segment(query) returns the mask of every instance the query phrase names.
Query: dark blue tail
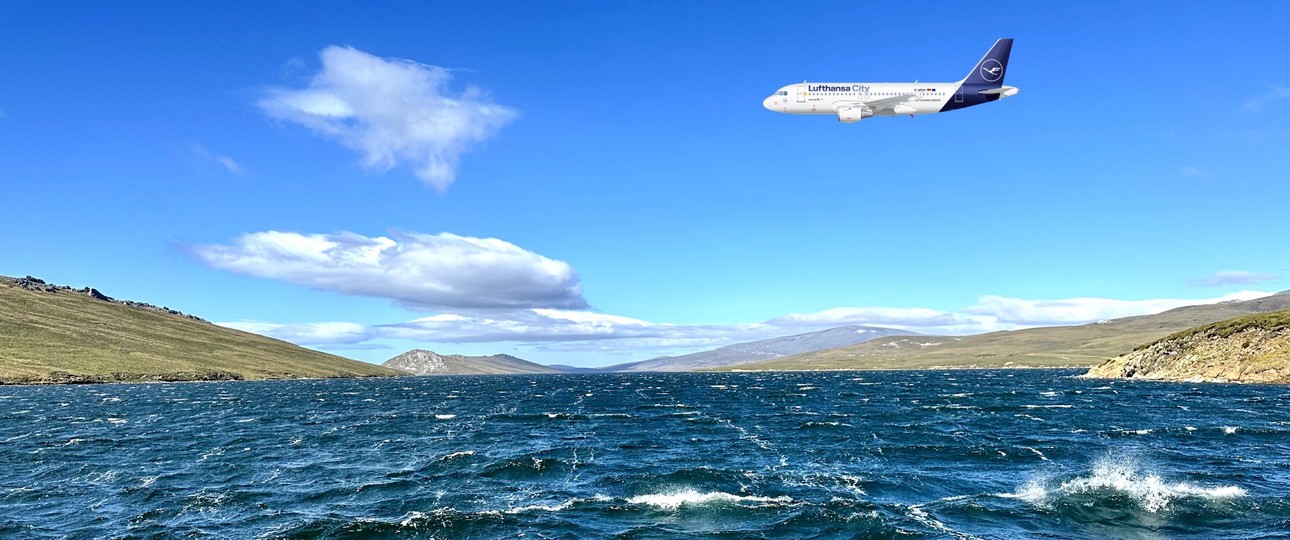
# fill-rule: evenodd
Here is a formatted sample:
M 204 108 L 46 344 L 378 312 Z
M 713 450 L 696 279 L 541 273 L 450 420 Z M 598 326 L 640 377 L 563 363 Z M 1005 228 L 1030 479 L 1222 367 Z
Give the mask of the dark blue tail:
M 967 76 L 962 83 L 966 85 L 979 85 L 996 88 L 1002 86 L 1013 42 L 1013 38 L 1000 38 Z

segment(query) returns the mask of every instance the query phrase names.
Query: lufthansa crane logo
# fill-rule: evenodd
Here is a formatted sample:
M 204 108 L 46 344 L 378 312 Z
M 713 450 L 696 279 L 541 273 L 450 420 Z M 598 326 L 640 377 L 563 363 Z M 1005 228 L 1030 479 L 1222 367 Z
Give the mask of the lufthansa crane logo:
M 997 60 L 992 58 L 984 61 L 980 68 L 980 75 L 988 82 L 996 82 L 1001 78 L 1003 70 L 1003 65 Z

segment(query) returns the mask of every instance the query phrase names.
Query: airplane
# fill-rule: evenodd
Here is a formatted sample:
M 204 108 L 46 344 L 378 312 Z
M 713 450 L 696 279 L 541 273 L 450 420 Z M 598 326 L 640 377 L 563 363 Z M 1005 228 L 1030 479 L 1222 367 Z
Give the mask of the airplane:
M 998 40 L 962 81 L 948 83 L 804 83 L 785 86 L 763 101 L 763 106 L 771 111 L 792 114 L 835 114 L 841 123 L 853 123 L 869 117 L 926 114 L 950 111 L 989 102 L 1016 95 L 1019 91 L 1017 87 L 1003 85 L 1013 40 L 1009 37 Z

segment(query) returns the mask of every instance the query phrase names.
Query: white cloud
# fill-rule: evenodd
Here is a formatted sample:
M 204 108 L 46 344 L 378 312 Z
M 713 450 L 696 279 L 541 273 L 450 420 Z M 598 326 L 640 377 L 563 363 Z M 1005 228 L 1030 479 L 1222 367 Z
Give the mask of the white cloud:
M 1204 173 L 1198 168 L 1190 165 L 1183 167 L 1180 172 L 1183 176 L 1199 176 Z
M 972 330 L 981 331 L 992 328 L 988 320 L 945 311 L 923 308 L 852 307 L 839 307 L 813 313 L 801 314 L 791 314 L 769 320 L 767 324 L 782 328 L 824 328 L 851 325 L 859 325 L 889 327 L 924 332 L 935 330 L 959 333 Z
M 240 274 L 273 279 L 343 294 L 389 298 L 413 310 L 515 309 L 534 308 L 581 309 L 587 307 L 576 275 L 569 264 L 533 253 L 502 240 L 465 237 L 446 233 L 435 235 L 406 233 L 371 238 L 351 233 L 324 235 L 269 231 L 242 235 L 234 245 L 198 245 L 190 250 L 209 266 Z
M 329 46 L 320 53 L 322 69 L 313 76 L 307 88 L 297 89 L 273 88 L 257 103 L 263 111 L 272 117 L 297 123 L 361 153 L 365 167 L 384 170 L 407 163 L 421 180 L 443 192 L 455 179 L 460 156 L 473 144 L 487 139 L 518 116 L 514 109 L 493 103 L 479 88 L 469 87 L 455 95 L 448 87 L 453 75 L 447 69 L 398 58 L 383 59 L 349 47 Z
M 1285 99 L 1290 99 L 1290 87 L 1276 85 L 1268 92 L 1250 99 L 1245 102 L 1242 107 L 1246 111 L 1252 113 L 1261 112 L 1268 105 L 1273 102 Z
M 227 156 L 221 156 L 216 159 L 227 170 L 231 173 L 237 175 L 243 174 L 243 170 L 239 164 L 231 158 Z
M 684 325 L 650 322 L 638 319 L 589 311 L 546 309 L 531 309 L 499 312 L 487 315 L 440 314 L 407 322 L 373 327 L 370 333 L 384 337 L 453 343 L 519 342 L 530 343 L 562 343 L 566 345 L 547 345 L 548 349 L 580 350 L 588 343 L 632 340 L 635 345 L 651 349 L 709 345 L 720 346 L 782 335 L 782 329 L 766 324 L 722 325 Z
M 1122 300 L 1099 298 L 1075 298 L 1059 300 L 1037 300 L 1010 298 L 998 296 L 986 296 L 979 299 L 977 304 L 965 309 L 965 313 L 994 317 L 999 324 L 1021 327 L 1082 324 L 1102 320 L 1157 313 L 1189 305 L 1211 304 L 1230 300 L 1249 300 L 1269 295 L 1265 292 L 1242 291 L 1215 298 L 1201 299 L 1168 299 Z
M 373 331 L 384 336 L 417 340 L 431 340 L 456 343 L 510 341 L 532 342 L 617 339 L 628 337 L 658 337 L 665 333 L 664 326 L 640 320 L 594 312 L 545 309 L 529 309 L 474 315 L 444 314 L 416 319 L 410 322 L 380 326 Z
M 1281 279 L 1279 275 L 1238 270 L 1224 270 L 1207 277 L 1188 281 L 1188 285 L 1203 287 L 1216 287 L 1236 285 L 1252 285 L 1263 282 L 1277 281 Z

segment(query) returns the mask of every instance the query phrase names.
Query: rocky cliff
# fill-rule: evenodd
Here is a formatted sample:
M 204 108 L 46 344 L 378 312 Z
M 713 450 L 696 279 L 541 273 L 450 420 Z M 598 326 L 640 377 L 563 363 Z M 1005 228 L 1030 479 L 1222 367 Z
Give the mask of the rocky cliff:
M 1180 381 L 1218 381 L 1266 383 L 1290 383 L 1290 310 L 1286 310 L 1232 319 L 1180 332 L 1107 361 L 1091 369 L 1086 376 L 1094 378 L 1125 378 Z

